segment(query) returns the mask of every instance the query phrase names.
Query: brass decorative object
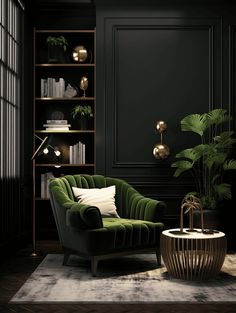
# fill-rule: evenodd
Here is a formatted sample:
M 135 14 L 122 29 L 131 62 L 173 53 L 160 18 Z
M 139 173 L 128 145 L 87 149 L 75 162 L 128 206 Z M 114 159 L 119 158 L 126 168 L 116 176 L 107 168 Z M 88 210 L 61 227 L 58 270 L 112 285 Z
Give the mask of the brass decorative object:
M 77 62 L 81 63 L 86 61 L 88 56 L 88 52 L 86 48 L 82 45 L 79 45 L 74 48 L 72 53 L 72 57 L 75 62 Z
M 203 210 L 201 200 L 197 197 L 192 194 L 187 194 L 183 199 L 181 204 L 180 223 L 180 230 L 174 230 L 169 232 L 175 235 L 187 235 L 190 233 L 194 232 L 198 232 L 198 230 L 193 228 L 193 212 L 196 208 L 200 210 L 201 218 L 201 229 L 202 233 L 209 234 L 211 233 L 205 230 L 204 229 L 203 214 Z M 185 213 L 189 213 L 189 229 L 184 229 L 183 221 L 183 217 Z M 185 211 L 184 213 L 184 209 L 186 209 Z
M 170 155 L 170 151 L 168 146 L 165 144 L 163 144 L 163 133 L 167 128 L 167 124 L 163 121 L 158 121 L 156 125 L 156 129 L 160 134 L 161 138 L 161 142 L 155 145 L 153 149 L 153 154 L 155 158 L 160 159 L 165 159 Z
M 88 78 L 84 76 L 83 76 L 80 81 L 80 89 L 84 91 L 83 97 L 87 97 L 86 96 L 85 90 L 86 91 L 88 87 Z
M 195 232 L 196 230 L 193 226 L 193 211 L 197 209 L 199 209 L 201 214 L 201 228 L 202 232 L 204 231 L 203 218 L 203 213 L 201 200 L 197 197 L 191 194 L 187 194 L 182 201 L 181 208 L 181 212 L 180 231 L 184 232 L 183 231 L 183 211 L 186 207 L 186 212 L 185 210 L 184 214 L 189 213 L 189 228 L 187 231 L 191 232 Z

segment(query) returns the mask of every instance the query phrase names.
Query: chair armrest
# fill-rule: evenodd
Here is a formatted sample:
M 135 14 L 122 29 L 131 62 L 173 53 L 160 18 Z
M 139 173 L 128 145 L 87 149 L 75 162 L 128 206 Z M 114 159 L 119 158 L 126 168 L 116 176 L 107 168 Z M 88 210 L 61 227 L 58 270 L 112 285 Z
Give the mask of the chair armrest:
M 132 190 L 130 190 L 130 195 L 128 195 L 129 199 L 128 204 L 129 202 L 130 218 L 145 220 L 155 222 L 161 222 L 162 219 L 167 206 L 165 202 L 164 201 L 160 201 L 146 197 L 143 196 L 132 188 Z
M 67 210 L 66 215 L 66 222 L 67 226 L 73 227 L 79 229 L 77 230 L 91 229 L 95 229 L 102 228 L 103 224 L 101 214 L 98 208 L 94 206 L 87 205 L 74 202 L 71 207 L 71 208 Z
M 50 199 L 53 210 L 57 216 L 59 214 L 55 211 L 60 212 L 65 211 L 66 219 L 66 225 L 72 227 L 76 228 L 79 230 L 98 228 L 102 228 L 103 224 L 101 214 L 98 208 L 94 206 L 92 206 L 81 204 L 70 199 L 68 196 L 58 184 L 58 182 L 54 178 L 49 184 Z

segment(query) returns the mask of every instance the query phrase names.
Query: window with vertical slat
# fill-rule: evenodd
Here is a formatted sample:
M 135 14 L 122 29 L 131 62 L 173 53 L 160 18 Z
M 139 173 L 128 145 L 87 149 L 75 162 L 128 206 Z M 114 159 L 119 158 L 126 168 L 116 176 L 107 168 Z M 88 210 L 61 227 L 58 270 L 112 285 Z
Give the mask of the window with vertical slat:
M 0 224 L 0 244 L 5 242 L 10 237 L 16 236 L 20 226 L 15 227 L 20 216 L 20 203 L 19 199 L 20 195 L 20 135 L 21 93 L 21 81 L 22 57 L 21 53 L 22 35 L 22 26 L 23 10 L 22 3 L 17 0 L 0 0 L 0 165 L 1 191 Z

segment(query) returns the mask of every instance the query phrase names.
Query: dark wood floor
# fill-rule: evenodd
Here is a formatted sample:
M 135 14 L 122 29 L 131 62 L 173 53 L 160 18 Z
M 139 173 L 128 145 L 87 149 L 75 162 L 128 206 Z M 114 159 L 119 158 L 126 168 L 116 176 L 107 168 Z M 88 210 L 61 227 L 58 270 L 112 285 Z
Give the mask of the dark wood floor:
M 119 312 L 126 313 L 132 312 L 139 313 L 152 313 L 156 312 L 161 313 L 185 313 L 189 312 L 194 313 L 236 313 L 236 304 L 225 303 L 215 304 L 180 304 L 176 303 L 168 304 L 115 304 L 90 304 L 86 305 L 62 304 L 58 305 L 54 304 L 39 304 L 15 305 L 9 304 L 9 300 L 18 290 L 42 260 L 47 253 L 57 253 L 61 252 L 60 247 L 56 241 L 54 242 L 45 241 L 37 243 L 37 248 L 41 251 L 41 255 L 36 257 L 30 257 L 31 248 L 27 247 L 10 256 L 1 256 L 0 261 L 0 313 L 11 312 L 29 313 L 32 312 L 54 312 L 59 313 L 63 312 L 98 313 L 115 313 Z

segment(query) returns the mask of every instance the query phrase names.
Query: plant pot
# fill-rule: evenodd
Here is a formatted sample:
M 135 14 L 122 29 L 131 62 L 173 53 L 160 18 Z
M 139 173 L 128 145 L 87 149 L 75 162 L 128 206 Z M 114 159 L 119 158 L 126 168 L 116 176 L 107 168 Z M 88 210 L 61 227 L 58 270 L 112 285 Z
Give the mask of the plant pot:
M 78 122 L 78 126 L 80 130 L 84 130 L 88 129 L 88 120 L 87 118 L 82 116 L 82 117 L 79 118 Z
M 213 210 L 209 209 L 203 209 L 203 223 L 204 229 L 206 229 L 219 230 L 221 225 L 220 220 L 220 213 L 221 211 L 217 209 Z M 196 210 L 195 212 L 194 210 L 193 223 L 195 228 L 201 228 L 201 220 L 200 211 Z
M 65 63 L 65 51 L 64 53 L 63 47 L 60 46 L 48 45 L 48 63 Z

